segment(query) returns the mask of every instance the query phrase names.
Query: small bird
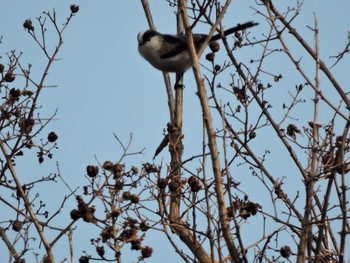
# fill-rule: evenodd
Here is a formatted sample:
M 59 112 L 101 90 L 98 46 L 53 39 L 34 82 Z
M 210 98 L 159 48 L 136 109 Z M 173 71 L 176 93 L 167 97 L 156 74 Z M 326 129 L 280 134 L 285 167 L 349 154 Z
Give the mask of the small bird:
M 140 32 L 137 37 L 138 41 L 138 48 L 139 52 L 151 65 L 160 70 L 166 72 L 173 72 L 183 74 L 187 69 L 191 67 L 191 61 L 186 38 L 184 34 L 173 35 L 163 34 L 153 30 L 145 30 L 147 31 Z M 252 21 L 250 21 L 231 28 L 224 31 L 224 36 L 258 25 L 259 24 Z M 204 34 L 193 34 L 194 44 L 197 52 L 200 50 L 208 35 Z M 222 38 L 221 34 L 216 34 L 211 38 L 209 42 L 213 42 Z

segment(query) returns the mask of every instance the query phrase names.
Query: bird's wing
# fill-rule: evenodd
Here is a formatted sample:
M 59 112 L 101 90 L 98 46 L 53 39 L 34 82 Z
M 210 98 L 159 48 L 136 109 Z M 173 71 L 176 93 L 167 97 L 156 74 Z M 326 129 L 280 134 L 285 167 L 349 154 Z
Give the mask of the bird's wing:
M 174 35 L 163 35 L 164 37 L 164 41 L 170 43 L 172 47 L 168 50 L 162 53 L 161 58 L 169 58 L 177 55 L 185 50 L 187 50 L 187 42 L 186 37 L 183 33 L 182 35 L 172 36 Z M 197 52 L 207 37 L 207 35 L 203 34 L 193 34 L 194 43 L 196 50 Z
M 181 35 L 177 36 L 169 35 L 163 35 L 164 39 L 164 42 L 166 42 L 170 44 L 162 53 L 160 57 L 160 58 L 164 58 L 162 59 L 173 57 L 177 55 L 187 49 L 187 47 L 186 38 Z

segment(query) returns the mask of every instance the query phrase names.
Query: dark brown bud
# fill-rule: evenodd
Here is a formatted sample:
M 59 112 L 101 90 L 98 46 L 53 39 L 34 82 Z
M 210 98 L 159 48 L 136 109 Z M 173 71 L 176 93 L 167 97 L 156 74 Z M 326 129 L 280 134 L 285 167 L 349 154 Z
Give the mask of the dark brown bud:
M 202 188 L 202 183 L 198 180 L 196 180 L 191 186 L 191 191 L 193 192 L 197 192 L 201 190 Z
M 140 197 L 138 195 L 134 194 L 133 193 L 130 197 L 131 204 L 132 203 L 136 204 L 139 203 L 140 199 Z
M 19 98 L 21 95 L 21 91 L 22 90 L 13 88 L 10 90 L 10 94 L 9 92 L 11 100 L 16 101 L 14 100 L 19 100 Z
M 82 217 L 82 216 L 81 212 L 75 209 L 71 211 L 70 214 L 71 219 L 76 220 Z
M 109 239 L 113 238 L 113 228 L 108 226 L 106 228 L 101 231 L 100 235 L 102 239 L 103 244 L 104 243 L 108 241 Z
M 256 132 L 252 131 L 249 133 L 249 137 L 250 139 L 254 139 L 256 136 Z
M 25 22 L 23 23 L 23 27 L 29 31 L 34 31 L 34 26 L 33 28 L 32 21 L 29 19 L 25 20 Z
M 295 140 L 296 138 L 296 133 L 299 133 L 300 135 L 301 132 L 298 127 L 293 124 L 289 124 L 287 127 L 287 135 L 289 135 L 291 137 Z
M 283 246 L 282 248 L 281 246 L 280 252 L 281 256 L 285 258 L 289 258 L 291 254 L 291 250 L 289 246 Z
M 122 197 L 124 200 L 130 200 L 131 194 L 129 191 L 125 191 L 127 192 L 123 192 Z
M 131 172 L 133 176 L 134 175 L 138 174 L 139 171 L 137 167 L 132 166 L 131 168 Z
M 89 165 L 86 167 L 87 175 L 92 178 L 96 177 L 99 171 L 99 167 L 97 166 Z
M 264 88 L 262 83 L 259 83 L 257 87 L 258 87 L 258 90 L 263 90 L 263 88 Z
M 124 175 L 124 165 L 118 164 L 119 163 L 115 164 L 112 168 L 112 171 L 114 175 L 114 179 L 118 179 Z
M 89 258 L 85 256 L 81 256 L 79 259 L 79 263 L 89 263 Z
M 206 60 L 210 61 L 210 62 L 214 61 L 215 55 L 214 53 L 210 53 L 206 54 Z
M 220 45 L 217 41 L 213 41 L 209 43 L 209 46 L 212 52 L 218 52 L 220 49 Z
M 105 251 L 103 246 L 98 246 L 97 248 L 96 246 L 96 250 L 97 254 L 101 257 L 104 257 Z
M 12 70 L 8 70 L 4 77 L 4 81 L 7 82 L 13 82 L 15 80 L 15 76 Z
M 117 180 L 115 184 L 114 189 L 118 192 L 123 189 L 124 185 L 124 181 L 120 180 Z
M 164 178 L 159 178 L 157 182 L 157 185 L 159 189 L 165 189 L 168 183 L 168 180 Z
M 103 168 L 109 171 L 112 170 L 113 166 L 113 163 L 110 161 L 105 161 L 103 165 Z
M 79 10 L 79 6 L 74 4 L 73 3 L 70 7 L 71 12 L 74 14 L 78 12 Z
M 47 138 L 49 142 L 55 142 L 58 138 L 57 134 L 55 132 L 51 132 L 49 133 Z
M 92 223 L 96 223 L 97 220 L 96 219 L 94 216 L 92 211 L 86 211 L 83 215 L 83 219 L 85 222 Z
M 111 217 L 115 219 L 118 218 L 118 217 L 121 213 L 122 212 L 118 209 L 114 209 L 116 210 L 113 210 L 110 214 Z
M 131 249 L 134 250 L 141 250 L 142 248 L 141 239 L 136 239 L 134 240 L 133 240 L 129 243 L 131 243 Z
M 5 67 L 4 66 L 4 65 L 0 63 L 0 73 L 3 73 Z
M 146 232 L 150 227 L 147 223 L 146 221 L 142 221 L 140 224 L 140 230 L 144 232 Z
M 221 66 L 217 64 L 214 66 L 215 73 L 216 72 L 217 72 L 221 70 Z
M 151 257 L 151 256 L 153 252 L 153 251 L 152 247 L 148 246 L 146 246 L 142 248 L 141 253 L 143 258 L 147 258 Z
M 18 232 L 22 229 L 23 223 L 21 221 L 17 220 L 15 220 L 12 224 L 12 229 L 17 232 Z

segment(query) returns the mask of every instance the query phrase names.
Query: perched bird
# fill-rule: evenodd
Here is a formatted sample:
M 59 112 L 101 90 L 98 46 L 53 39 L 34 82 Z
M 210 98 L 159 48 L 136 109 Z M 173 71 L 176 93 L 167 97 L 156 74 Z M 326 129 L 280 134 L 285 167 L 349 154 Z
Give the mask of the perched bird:
M 184 34 L 173 35 L 163 34 L 153 30 L 145 30 L 147 31 L 140 32 L 137 37 L 138 41 L 138 49 L 140 54 L 153 66 L 161 71 L 170 72 L 174 72 L 182 74 L 189 68 L 191 67 L 191 63 L 186 37 Z M 224 31 L 224 36 L 258 25 L 257 23 L 250 21 L 231 28 Z M 197 52 L 200 50 L 208 35 L 204 34 L 193 34 L 194 44 Z M 222 38 L 220 34 L 216 34 L 211 38 L 209 42 L 218 40 Z

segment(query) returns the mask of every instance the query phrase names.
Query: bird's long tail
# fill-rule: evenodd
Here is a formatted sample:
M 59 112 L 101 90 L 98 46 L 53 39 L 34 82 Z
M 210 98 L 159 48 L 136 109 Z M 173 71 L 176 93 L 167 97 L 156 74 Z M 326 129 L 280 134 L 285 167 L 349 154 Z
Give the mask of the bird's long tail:
M 253 27 L 259 24 L 260 23 L 252 22 L 254 21 L 250 21 L 242 24 L 239 24 L 236 26 L 228 29 L 224 31 L 224 36 L 226 36 L 242 30 Z M 211 41 L 215 41 L 220 39 L 222 38 L 221 34 L 215 34 L 211 39 Z

